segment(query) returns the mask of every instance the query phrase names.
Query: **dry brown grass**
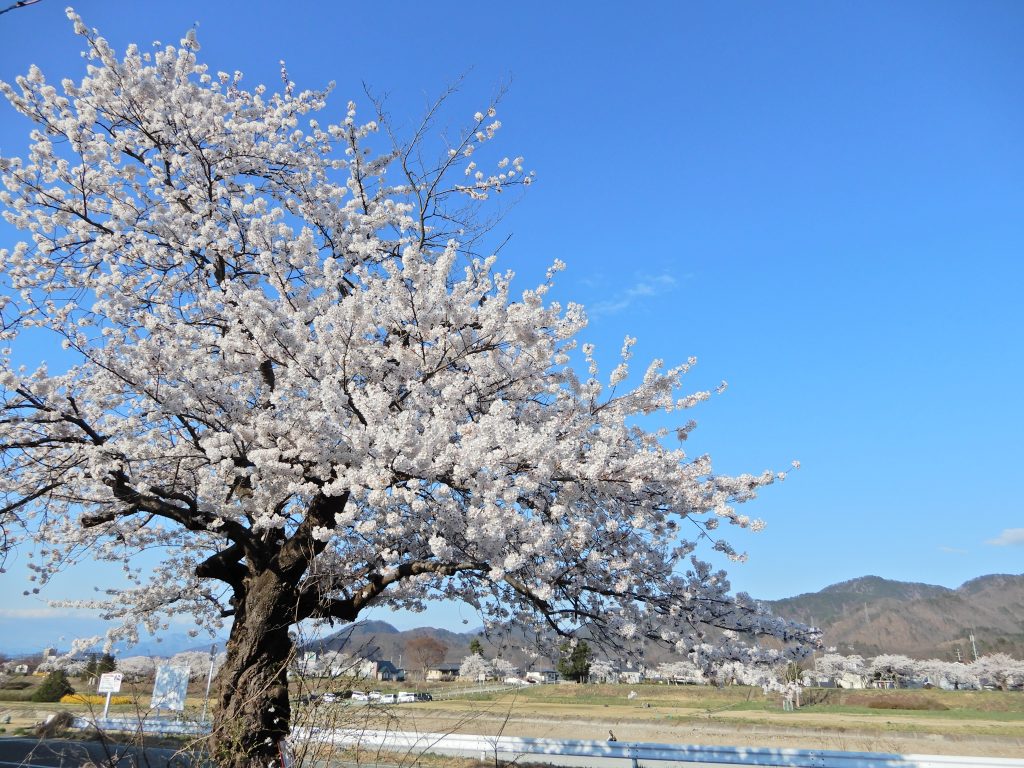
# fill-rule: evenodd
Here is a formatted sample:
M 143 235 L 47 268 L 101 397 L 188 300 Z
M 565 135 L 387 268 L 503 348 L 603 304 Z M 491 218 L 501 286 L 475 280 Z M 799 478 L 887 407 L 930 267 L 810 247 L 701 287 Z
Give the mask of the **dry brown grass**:
M 919 697 L 894 695 L 881 699 L 873 699 L 862 705 L 874 709 L 929 711 L 948 711 L 949 707 L 942 703 L 926 697 Z M 856 702 L 850 702 L 856 706 Z

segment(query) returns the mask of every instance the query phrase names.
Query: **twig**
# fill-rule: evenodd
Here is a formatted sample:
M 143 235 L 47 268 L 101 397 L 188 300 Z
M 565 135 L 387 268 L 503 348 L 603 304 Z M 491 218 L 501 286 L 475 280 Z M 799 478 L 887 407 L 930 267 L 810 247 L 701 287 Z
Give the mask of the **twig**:
M 17 0 L 19 1 L 10 6 L 1 10 L 0 11 L 0 15 L 1 15 L 10 11 L 29 6 L 40 2 L 40 0 Z

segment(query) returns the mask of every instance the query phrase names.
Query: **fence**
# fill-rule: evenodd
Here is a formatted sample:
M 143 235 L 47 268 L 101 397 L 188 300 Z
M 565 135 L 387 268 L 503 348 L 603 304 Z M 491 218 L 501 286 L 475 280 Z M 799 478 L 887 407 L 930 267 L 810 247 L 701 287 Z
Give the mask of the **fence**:
M 434 700 L 456 699 L 479 694 L 494 693 L 501 693 L 513 691 L 522 688 L 522 685 L 500 684 L 487 684 L 481 685 L 461 687 L 436 691 L 431 691 Z

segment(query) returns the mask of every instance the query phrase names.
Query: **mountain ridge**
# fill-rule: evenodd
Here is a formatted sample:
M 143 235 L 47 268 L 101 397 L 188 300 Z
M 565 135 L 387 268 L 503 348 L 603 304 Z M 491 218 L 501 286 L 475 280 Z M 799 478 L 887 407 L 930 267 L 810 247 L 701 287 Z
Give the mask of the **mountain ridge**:
M 882 653 L 897 653 L 919 658 L 941 658 L 952 660 L 971 657 L 973 653 L 971 634 L 980 654 L 1004 652 L 1019 658 L 1024 656 L 1024 574 L 990 574 L 971 579 L 954 588 L 866 576 L 830 585 L 820 591 L 763 603 L 776 615 L 817 626 L 823 630 L 823 643 L 828 647 L 836 647 L 840 653 L 873 656 Z

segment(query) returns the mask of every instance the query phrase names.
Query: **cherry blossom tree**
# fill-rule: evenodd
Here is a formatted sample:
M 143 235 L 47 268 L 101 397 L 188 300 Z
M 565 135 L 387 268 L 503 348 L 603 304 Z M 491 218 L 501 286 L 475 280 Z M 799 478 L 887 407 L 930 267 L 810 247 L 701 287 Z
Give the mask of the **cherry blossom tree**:
M 107 598 L 89 603 L 112 622 L 108 643 L 159 630 L 168 615 L 185 614 L 212 631 L 231 620 L 227 657 L 217 676 L 212 750 L 217 764 L 231 768 L 270 763 L 289 728 L 288 664 L 295 648 L 288 628 L 302 621 L 354 622 L 371 605 L 421 609 L 431 599 L 466 600 L 491 624 L 510 622 L 568 637 L 584 625 L 590 637 L 621 648 L 650 638 L 686 651 L 704 642 L 708 626 L 742 629 L 790 640 L 815 640 L 807 630 L 761 613 L 746 595 L 731 595 L 727 576 L 695 556 L 699 542 L 740 558 L 715 530 L 720 522 L 758 529 L 762 525 L 734 509 L 780 475 L 718 475 L 706 455 L 690 456 L 679 443 L 695 426 L 685 415 L 677 432 L 642 429 L 637 417 L 659 412 L 675 419 L 711 395 L 681 390 L 692 361 L 669 368 L 657 359 L 636 376 L 630 372 L 633 338 L 626 338 L 617 368 L 603 378 L 592 345 L 579 343 L 587 318 L 578 304 L 561 305 L 547 298 L 559 261 L 536 288 L 513 293 L 511 279 L 482 248 L 487 198 L 532 180 L 522 161 L 493 149 L 501 125 L 492 105 L 471 116 L 463 133 L 445 138 L 432 131 L 441 102 L 403 138 L 382 119 L 358 123 L 354 103 L 332 121 L 326 90 L 297 92 L 284 71 L 282 92 L 243 88 L 240 74 L 214 73 L 198 62 L 195 34 L 151 54 L 131 45 L 122 56 L 69 10 L 88 53 L 88 74 L 53 86 L 35 66 L 2 93 L 34 125 L 27 157 L 0 159 L 0 205 L 26 239 L 0 252 L 0 336 L 0 513 L 11 545 L 33 540 L 39 553 L 32 567 L 37 590 L 58 570 L 86 558 L 123 564 L 128 584 Z M 65 351 L 33 368 L 14 363 L 49 338 Z M 571 363 L 578 355 L 587 373 L 581 378 Z
M 492 671 L 491 663 L 478 654 L 473 654 L 464 658 L 460 664 L 459 673 L 459 677 L 475 681 L 484 681 L 491 675 Z
M 715 665 L 710 671 L 709 678 L 714 684 L 720 687 L 727 685 L 740 685 L 777 688 L 786 677 L 786 665 L 760 663 L 756 661 L 746 662 L 739 660 L 727 660 Z
M 498 657 L 490 661 L 491 669 L 495 677 L 502 679 L 509 677 L 516 676 L 519 671 L 518 667 L 506 659 Z
M 125 676 L 131 679 L 136 679 L 151 678 L 155 675 L 157 662 L 152 656 L 137 655 L 119 659 L 117 663 L 118 670 L 122 672 Z
M 610 661 L 603 659 L 599 659 L 591 662 L 588 677 L 588 682 L 612 682 L 613 675 L 615 674 L 615 669 Z
M 826 652 L 816 656 L 814 663 L 817 675 L 831 680 L 837 687 L 841 687 L 841 681 L 847 676 L 863 676 L 867 673 L 864 660 L 860 655 L 845 656 L 834 652 Z
M 660 663 L 657 668 L 657 674 L 662 678 L 674 683 L 707 684 L 707 679 L 699 667 L 691 661 L 685 660 L 678 660 Z
M 37 668 L 36 672 L 43 672 L 47 673 L 55 671 L 62 671 L 71 676 L 81 676 L 86 670 L 87 663 L 84 659 L 65 656 L 55 656 L 44 660 Z
M 919 674 L 919 662 L 902 654 L 882 654 L 872 658 L 867 667 L 868 674 L 877 681 L 891 682 L 897 687 L 901 687 Z
M 981 687 L 980 682 L 969 666 L 961 662 L 952 662 L 936 659 L 931 659 L 920 662 L 919 671 L 929 682 L 942 688 L 963 689 L 976 689 Z
M 211 664 L 211 654 L 197 651 L 187 651 L 173 655 L 166 663 L 171 666 L 189 668 L 191 679 L 203 679 L 208 675 Z M 225 654 L 217 654 L 212 660 L 215 671 L 225 662 Z
M 988 655 L 981 656 L 969 665 L 970 672 L 982 682 L 995 686 L 1003 690 L 1024 685 L 1024 661 L 1018 660 L 1004 653 L 996 653 Z

